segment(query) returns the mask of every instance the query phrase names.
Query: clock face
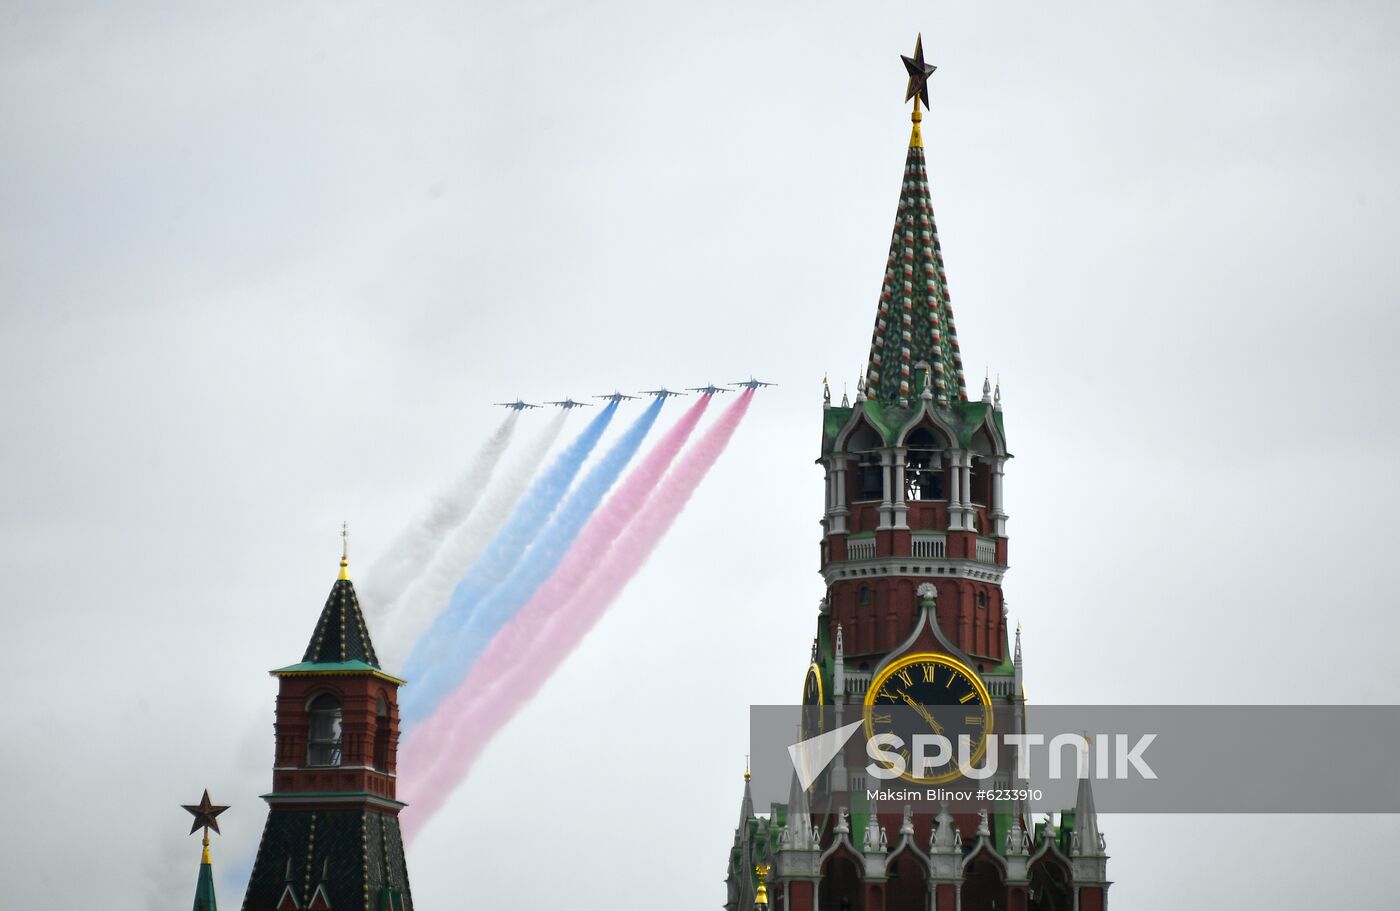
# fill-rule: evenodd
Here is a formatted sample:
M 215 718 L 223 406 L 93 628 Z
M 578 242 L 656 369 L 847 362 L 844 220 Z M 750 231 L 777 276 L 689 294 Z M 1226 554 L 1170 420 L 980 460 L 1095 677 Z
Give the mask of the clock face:
M 959 736 L 967 735 L 970 742 L 970 765 L 979 766 L 985 753 L 987 733 L 992 729 L 993 715 L 989 693 L 976 671 L 950 656 L 933 653 L 917 653 L 902 657 L 881 671 L 872 681 L 865 697 L 865 731 L 868 738 L 886 732 L 899 736 L 906 745 L 899 751 L 905 756 L 906 770 L 901 777 L 917 784 L 936 784 L 950 781 L 960 775 L 956 759 Z M 911 753 L 913 737 L 920 734 L 940 734 L 949 740 L 952 754 L 948 760 L 918 776 Z
M 824 690 L 819 666 L 814 662 L 809 668 L 804 680 L 802 703 L 801 736 L 804 740 L 825 732 Z

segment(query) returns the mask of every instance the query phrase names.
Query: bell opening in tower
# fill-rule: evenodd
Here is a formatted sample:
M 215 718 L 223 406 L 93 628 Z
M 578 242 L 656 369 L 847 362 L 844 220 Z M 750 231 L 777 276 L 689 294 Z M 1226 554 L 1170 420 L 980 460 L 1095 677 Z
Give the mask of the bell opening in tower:
M 331 767 L 341 765 L 343 712 L 341 703 L 334 695 L 323 693 L 313 699 L 309 707 L 310 729 L 307 764 L 311 766 Z
M 946 499 L 942 448 L 930 430 L 920 427 L 911 432 L 906 441 L 906 499 L 912 501 L 933 501 Z

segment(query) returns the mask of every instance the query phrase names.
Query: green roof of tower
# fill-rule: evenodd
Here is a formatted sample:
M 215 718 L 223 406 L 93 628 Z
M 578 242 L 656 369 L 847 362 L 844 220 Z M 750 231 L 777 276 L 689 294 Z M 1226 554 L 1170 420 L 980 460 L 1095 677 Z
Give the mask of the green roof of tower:
M 878 307 L 866 377 L 866 397 L 885 404 L 909 404 L 923 389 L 920 364 L 928 365 L 934 399 L 939 405 L 967 400 L 967 392 L 938 235 L 931 204 L 922 139 L 919 128 L 921 116 L 916 99 L 913 115 L 914 122 L 888 259 Z
M 217 904 L 207 839 L 206 833 L 201 864 L 199 870 L 196 889 L 192 907 L 192 911 L 217 911 Z

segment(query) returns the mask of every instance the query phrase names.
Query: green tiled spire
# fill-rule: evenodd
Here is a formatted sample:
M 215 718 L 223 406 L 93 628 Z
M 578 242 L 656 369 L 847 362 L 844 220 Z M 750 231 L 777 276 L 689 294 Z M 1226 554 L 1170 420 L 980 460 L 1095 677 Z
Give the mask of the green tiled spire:
M 207 831 L 204 837 L 202 860 L 199 870 L 196 889 L 193 902 L 192 911 L 217 911 L 217 905 L 209 849 Z
M 919 397 L 924 385 L 921 363 L 927 364 L 933 398 L 940 405 L 968 399 L 938 236 L 929 191 L 924 152 L 919 127 L 921 114 L 915 101 L 914 122 L 888 260 L 877 313 L 866 377 L 866 397 L 884 404 L 907 404 Z

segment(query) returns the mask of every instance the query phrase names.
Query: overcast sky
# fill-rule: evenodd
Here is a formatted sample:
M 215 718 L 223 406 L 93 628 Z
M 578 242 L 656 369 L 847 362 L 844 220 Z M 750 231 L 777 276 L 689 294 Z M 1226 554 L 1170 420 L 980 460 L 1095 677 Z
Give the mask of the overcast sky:
M 214 850 L 222 904 L 234 909 L 266 814 L 274 685 L 265 670 L 298 660 L 335 573 L 341 519 L 352 522 L 352 567 L 366 567 L 502 418 L 490 402 L 760 378 L 773 380 L 677 526 L 603 622 L 491 749 L 409 854 L 420 907 L 616 908 L 621 895 L 683 909 L 717 908 L 739 800 L 749 705 L 797 699 L 818 604 L 820 378 L 829 370 L 837 396 L 864 363 L 899 187 L 908 123 L 901 55 L 923 30 L 935 105 L 924 123 L 932 190 L 970 387 L 988 370 L 1001 374 L 1010 444 L 1011 615 L 1025 625 L 1028 696 L 1035 702 L 1396 702 L 1393 545 L 1395 541 L 1400 248 L 1400 10 L 1378 3 L 362 3 L 8 3 L 0 3 L 0 627 L 10 684 L 0 774 L 7 787 L 0 876 L 13 907 L 185 908 L 192 896 L 199 850 L 180 808 L 206 788 L 229 809 Z M 1114 907 L 1155 911 L 1197 902 L 1205 878 L 1215 907 L 1386 906 L 1400 821 L 1389 817 L 1106 817 Z M 578 737 L 647 745 L 633 762 L 568 743 Z M 615 703 L 615 723 L 580 729 L 579 700 Z M 537 775 L 551 792 L 499 784 Z

